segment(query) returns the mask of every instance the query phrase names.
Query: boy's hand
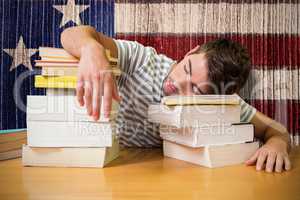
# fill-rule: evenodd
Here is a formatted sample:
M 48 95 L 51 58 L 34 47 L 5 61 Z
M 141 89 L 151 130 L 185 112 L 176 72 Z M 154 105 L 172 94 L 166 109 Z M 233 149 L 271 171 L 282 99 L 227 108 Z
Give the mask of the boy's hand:
M 94 120 L 98 120 L 100 115 L 101 102 L 101 98 L 103 95 L 104 111 L 105 117 L 109 117 L 111 109 L 112 101 L 112 97 L 118 101 L 120 100 L 117 89 L 115 81 L 114 76 L 111 71 L 110 65 L 105 53 L 103 46 L 96 42 L 92 42 L 81 49 L 81 56 L 79 64 L 78 73 L 78 82 L 76 90 L 77 98 L 81 106 L 85 105 L 87 110 L 88 115 L 93 116 Z
M 266 173 L 267 172 L 273 172 L 273 170 L 277 172 L 282 172 L 283 169 L 288 170 L 292 169 L 291 168 L 291 163 L 289 159 L 287 148 L 287 143 L 279 137 L 273 137 L 268 140 L 267 143 L 257 150 L 255 154 L 249 159 L 245 162 L 248 165 L 254 165 L 256 162 L 256 170 L 260 171 L 261 170 L 265 168 Z

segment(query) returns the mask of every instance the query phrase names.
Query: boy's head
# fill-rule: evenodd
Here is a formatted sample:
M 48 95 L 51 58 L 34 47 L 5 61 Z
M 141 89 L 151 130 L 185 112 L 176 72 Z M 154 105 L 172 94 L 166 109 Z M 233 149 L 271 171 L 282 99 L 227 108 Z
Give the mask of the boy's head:
M 242 47 L 239 43 L 224 39 L 214 40 L 216 41 L 207 42 L 201 46 L 197 46 L 186 54 L 184 58 L 180 62 L 175 64 L 168 77 L 164 80 L 163 88 L 165 95 L 178 95 L 211 94 L 231 94 L 239 91 L 245 83 L 249 75 L 250 69 L 250 58 L 245 48 Z

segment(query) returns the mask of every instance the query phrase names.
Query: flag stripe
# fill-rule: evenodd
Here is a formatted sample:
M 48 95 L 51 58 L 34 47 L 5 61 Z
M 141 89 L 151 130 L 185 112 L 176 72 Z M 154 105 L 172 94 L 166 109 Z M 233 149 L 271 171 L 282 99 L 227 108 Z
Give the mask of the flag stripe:
M 265 68 L 270 69 L 279 67 L 284 68 L 288 67 L 292 69 L 300 68 L 300 35 L 274 34 L 265 34 L 267 35 L 259 34 L 208 34 L 163 34 L 159 33 L 151 34 L 139 34 L 117 33 L 115 38 L 130 40 L 134 40 L 139 42 L 146 46 L 152 46 L 160 53 L 165 54 L 171 58 L 179 61 L 191 48 L 209 41 L 219 38 L 227 38 L 239 42 L 246 47 L 251 56 L 253 67 L 258 69 Z
M 285 3 L 267 4 L 255 3 L 251 4 L 209 3 L 197 3 L 193 4 L 185 3 L 124 3 L 117 3 L 115 6 L 115 30 L 119 33 L 128 33 L 132 32 L 137 33 L 177 33 L 181 34 L 186 33 L 253 33 L 263 34 L 270 33 L 282 34 L 286 33 L 291 34 L 298 34 L 300 31 L 300 11 L 300 3 Z
M 300 81 L 299 77 L 300 73 L 300 68 L 293 70 L 284 69 L 264 70 L 251 70 L 249 78 L 243 89 L 241 90 L 241 94 L 244 98 L 248 99 L 265 100 L 278 100 L 287 99 L 296 100 L 300 100 Z
M 255 3 L 273 4 L 275 3 L 291 3 L 295 4 L 299 2 L 298 0 L 175 0 L 177 1 L 171 0 L 129 0 L 115 0 L 116 3 L 150 3 L 148 4 L 155 3 L 171 3 L 169 4 L 176 3 L 192 4 L 203 3 L 228 3 L 235 4 L 248 3 L 246 4 Z
M 300 133 L 300 101 L 298 100 L 251 100 L 250 103 L 252 106 L 256 107 L 256 109 L 272 118 L 286 126 L 289 132 L 295 135 L 299 135 Z

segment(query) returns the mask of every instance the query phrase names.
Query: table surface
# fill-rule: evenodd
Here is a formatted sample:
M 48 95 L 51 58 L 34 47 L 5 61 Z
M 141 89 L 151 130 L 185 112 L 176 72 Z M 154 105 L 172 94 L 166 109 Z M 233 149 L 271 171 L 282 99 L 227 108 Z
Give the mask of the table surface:
M 173 199 L 249 199 L 254 200 L 263 199 L 300 199 L 300 148 L 294 148 L 291 153 L 291 158 L 293 167 L 292 171 L 281 173 L 256 172 L 254 166 L 248 167 L 242 164 L 233 166 L 213 169 L 206 168 L 169 158 L 163 157 L 161 149 L 123 149 L 120 157 L 111 163 L 104 169 L 94 168 L 59 168 L 37 167 L 21 167 L 21 159 L 16 159 L 4 161 L 0 161 L 0 200 L 12 199 L 16 200 L 21 199 L 37 199 L 48 200 L 59 199 L 63 200 L 76 199 L 123 199 Z

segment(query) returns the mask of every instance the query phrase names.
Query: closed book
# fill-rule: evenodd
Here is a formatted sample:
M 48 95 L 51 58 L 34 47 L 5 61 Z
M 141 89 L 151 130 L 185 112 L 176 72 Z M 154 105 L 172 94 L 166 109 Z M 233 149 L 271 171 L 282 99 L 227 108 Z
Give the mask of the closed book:
M 114 144 L 110 147 L 92 148 L 75 148 L 71 147 L 67 148 L 46 148 L 32 147 L 24 145 L 22 155 L 22 162 L 23 166 L 34 166 L 57 167 L 87 167 L 102 168 L 108 164 L 119 156 L 119 149 L 118 140 L 114 140 Z
M 43 60 L 47 60 L 46 58 L 50 57 L 51 58 L 55 58 L 63 60 L 65 59 L 67 60 L 78 61 L 79 59 L 70 54 L 65 50 L 62 48 L 44 47 L 39 47 L 39 55 Z M 107 49 L 106 48 L 105 52 L 108 59 L 113 62 L 117 62 L 117 59 L 112 57 L 109 50 Z
M 44 67 L 43 66 L 41 75 L 44 76 L 77 76 L 78 74 L 78 67 L 58 67 L 52 66 L 50 67 Z M 111 68 L 112 72 L 115 76 L 119 76 L 121 75 L 121 71 L 117 68 Z
M 7 130 L 0 130 L 0 146 L 3 143 L 9 142 L 13 142 L 17 140 L 20 140 L 25 139 L 26 141 L 27 135 L 27 130 L 25 129 L 9 129 Z
M 162 104 L 169 105 L 169 106 L 176 105 L 200 105 L 198 104 L 207 105 L 235 105 L 239 104 L 240 100 L 240 98 L 237 94 L 233 94 L 231 95 L 200 95 L 184 96 L 174 95 L 170 96 L 166 96 L 162 98 Z
M 218 145 L 214 146 L 214 145 L 196 148 L 190 147 L 164 140 L 163 143 L 163 151 L 165 156 L 188 162 L 199 165 L 207 167 L 212 168 L 227 166 L 231 165 L 240 164 L 244 162 L 252 156 L 259 147 L 259 143 L 257 142 L 246 143 L 236 144 Z
M 22 145 L 27 143 L 27 138 L 22 138 L 24 139 L 19 139 L 12 141 L 4 142 L 0 143 L 0 152 L 4 152 L 20 149 L 22 148 Z
M 69 89 L 75 89 L 77 85 L 77 76 L 46 76 L 36 75 L 35 77 L 35 81 L 34 86 L 37 88 L 52 88 Z
M 11 159 L 18 158 L 22 156 L 22 148 L 18 148 L 20 149 L 17 149 L 9 151 L 4 152 L 0 152 L 0 161 L 2 160 L 6 160 Z
M 167 125 L 174 126 L 178 128 L 187 127 L 196 127 L 204 125 L 209 125 L 218 123 L 219 124 L 225 124 L 240 123 L 240 109 L 241 111 L 240 105 L 189 105 L 181 106 L 183 105 L 175 106 L 168 106 L 160 104 L 151 104 L 148 109 L 148 120 L 152 122 Z
M 30 121 L 86 121 L 95 122 L 93 118 L 87 115 L 85 107 L 80 106 L 78 102 L 76 97 L 71 95 L 59 95 L 47 96 L 31 95 L 27 95 L 27 120 Z M 116 118 L 118 111 L 119 106 L 118 102 L 112 100 L 111 112 L 109 117 L 104 117 L 104 110 L 103 97 L 102 100 L 100 114 L 100 119 L 96 122 L 108 122 Z
M 253 141 L 254 135 L 254 129 L 252 124 L 248 123 L 241 123 L 237 124 L 227 124 L 205 125 L 197 127 L 193 127 L 177 128 L 172 126 L 160 125 L 160 136 L 165 140 L 171 141 L 180 144 L 192 147 L 201 147 L 209 145 L 221 145 L 228 144 L 243 143 Z
M 79 66 L 79 62 L 78 61 L 66 60 L 57 60 L 51 59 L 53 60 L 46 59 L 44 60 L 35 60 L 35 66 L 38 67 L 77 67 Z M 109 62 L 109 66 L 113 68 L 119 68 L 116 62 Z
M 78 121 L 76 122 L 54 121 L 28 121 L 27 119 L 28 138 L 27 142 L 29 147 L 108 147 L 112 145 L 112 141 L 115 136 L 115 124 L 107 123 L 82 122 Z

